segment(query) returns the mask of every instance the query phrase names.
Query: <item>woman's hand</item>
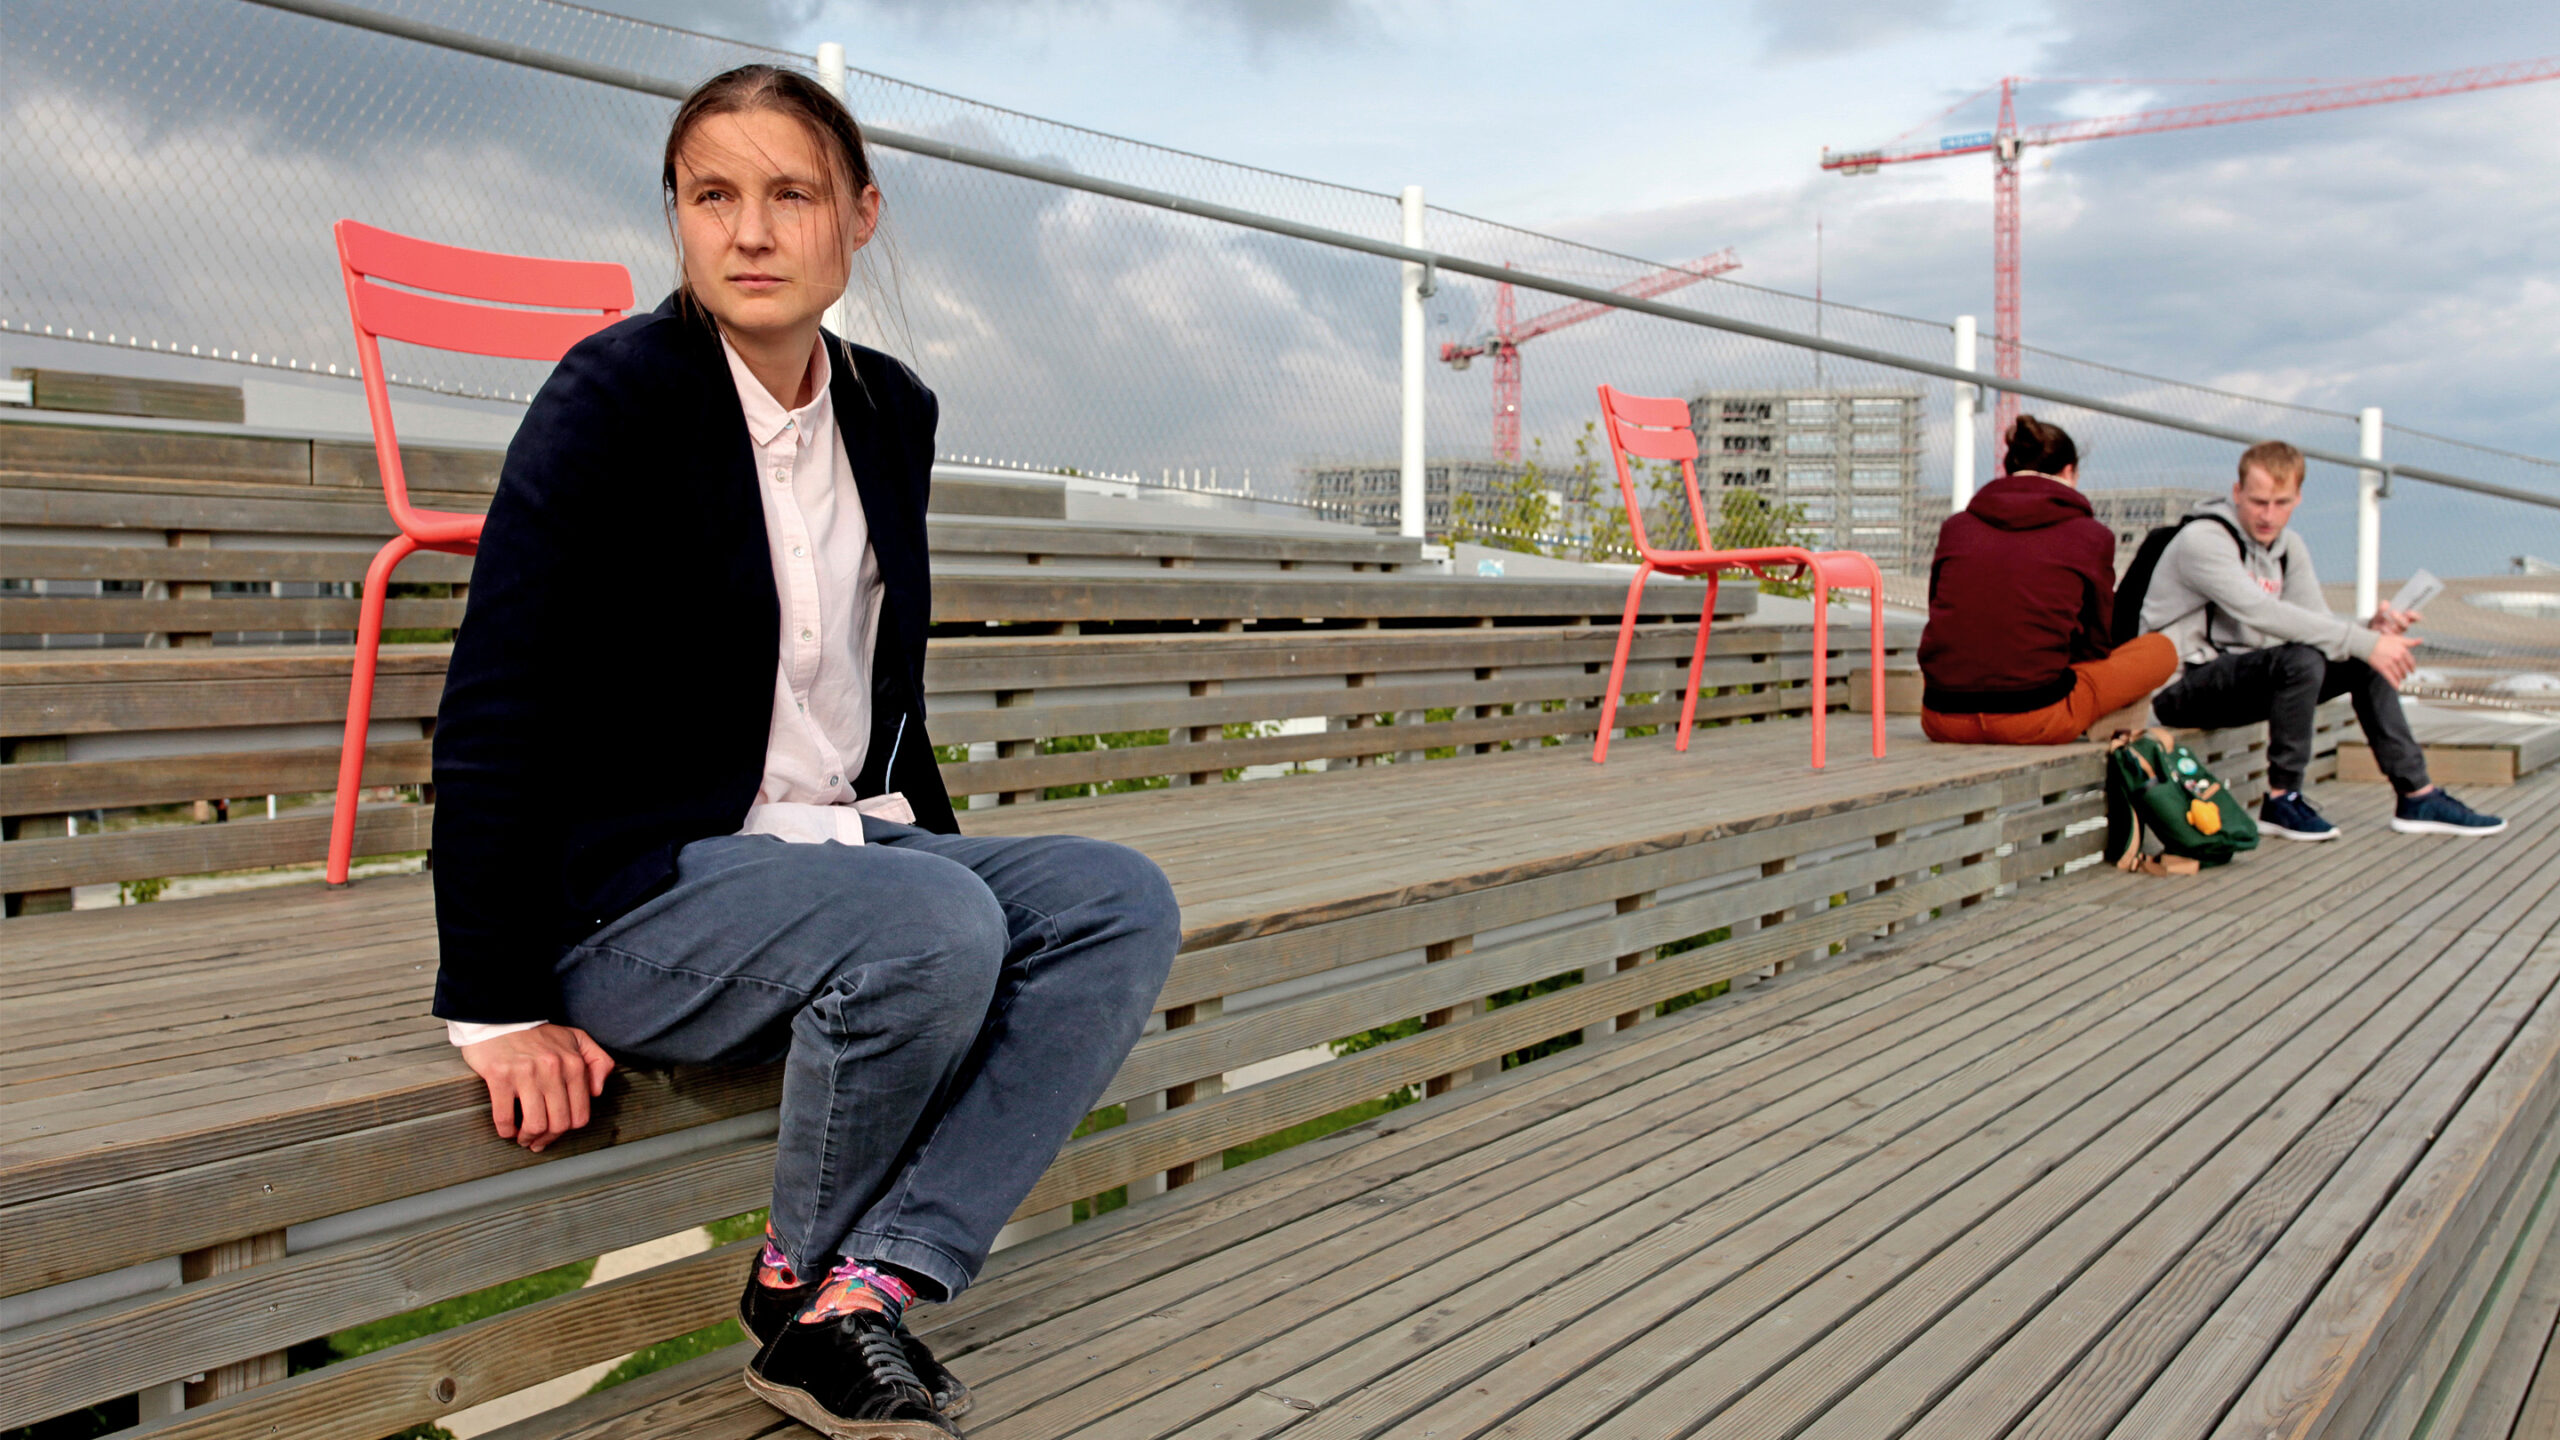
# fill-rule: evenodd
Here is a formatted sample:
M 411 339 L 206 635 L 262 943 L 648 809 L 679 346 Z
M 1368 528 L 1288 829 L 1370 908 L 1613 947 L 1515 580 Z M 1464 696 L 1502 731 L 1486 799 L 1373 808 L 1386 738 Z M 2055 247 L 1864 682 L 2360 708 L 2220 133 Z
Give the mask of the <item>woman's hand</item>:
M 461 1057 L 488 1085 L 496 1134 L 535 1152 L 590 1121 L 590 1100 L 599 1095 L 616 1063 L 584 1030 L 547 1023 L 533 1029 L 514 1032 L 461 1047 Z

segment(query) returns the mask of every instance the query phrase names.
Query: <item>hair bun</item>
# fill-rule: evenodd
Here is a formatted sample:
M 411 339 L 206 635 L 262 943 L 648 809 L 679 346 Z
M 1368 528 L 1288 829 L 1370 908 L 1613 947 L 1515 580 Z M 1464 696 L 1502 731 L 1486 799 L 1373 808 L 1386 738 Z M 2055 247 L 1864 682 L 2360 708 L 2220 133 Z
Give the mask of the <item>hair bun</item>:
M 2077 463 L 2077 449 L 2070 436 L 2056 425 L 2021 414 L 2009 435 L 2003 468 L 2005 473 L 2031 472 L 2056 476 Z

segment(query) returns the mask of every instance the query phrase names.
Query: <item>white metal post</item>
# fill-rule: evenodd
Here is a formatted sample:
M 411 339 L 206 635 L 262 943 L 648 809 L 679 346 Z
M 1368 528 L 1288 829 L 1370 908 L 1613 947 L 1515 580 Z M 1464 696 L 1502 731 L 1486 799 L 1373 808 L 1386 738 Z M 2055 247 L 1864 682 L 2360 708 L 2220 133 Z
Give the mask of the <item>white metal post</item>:
M 822 86 L 842 102 L 846 97 L 846 71 L 844 47 L 838 42 L 821 43 L 814 58 L 817 77 Z M 849 304 L 851 277 L 849 272 L 846 293 L 828 307 L 822 319 L 824 326 L 839 337 L 845 337 L 849 324 Z
M 2377 470 L 2361 470 L 2358 477 L 2356 594 L 2355 613 L 2358 619 L 2370 619 L 2379 607 L 2379 547 L 2383 474 Z M 2383 413 L 2378 407 L 2367 407 L 2359 413 L 2359 456 L 2376 461 L 2383 459 Z
M 1423 299 L 1424 266 L 1413 262 L 1402 262 L 1401 335 L 1401 422 L 1399 532 L 1405 537 L 1420 538 L 1426 534 L 1424 387 L 1426 368 Z M 1419 249 L 1424 243 L 1424 203 L 1422 186 L 1408 185 L 1402 190 L 1402 244 Z
M 1975 493 L 1976 453 L 1975 415 L 1979 399 L 1978 387 L 1971 384 L 1956 384 L 1952 431 L 1952 480 L 1951 513 L 1965 510 Z M 1977 317 L 1963 314 L 1955 320 L 1955 367 L 1969 371 L 1976 369 Z

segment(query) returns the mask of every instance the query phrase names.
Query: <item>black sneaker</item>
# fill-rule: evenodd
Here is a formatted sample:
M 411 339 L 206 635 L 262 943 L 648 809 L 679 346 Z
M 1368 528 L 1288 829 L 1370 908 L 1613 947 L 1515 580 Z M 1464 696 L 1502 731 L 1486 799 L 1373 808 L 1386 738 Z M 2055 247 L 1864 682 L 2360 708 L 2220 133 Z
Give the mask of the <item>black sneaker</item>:
M 2295 841 L 2326 841 L 2340 838 L 2340 833 L 2334 825 L 2319 814 L 2299 791 L 2270 793 L 2262 803 L 2259 815 L 2260 831 Z
M 901 1329 L 881 1313 L 859 1310 L 822 1322 L 784 1324 L 748 1364 L 744 1379 L 750 1390 L 776 1408 L 832 1440 L 953 1440 L 963 1432 L 939 1410 L 909 1362 Z
M 2394 830 L 2403 833 L 2467 835 L 2487 835 L 2502 832 L 2507 824 L 2502 818 L 2478 813 L 2438 786 L 2421 796 L 2399 798 L 2391 825 Z
M 757 1283 L 751 1261 L 751 1275 L 740 1302 L 739 1317 L 742 1327 L 760 1346 L 769 1343 L 782 1328 L 790 1324 L 824 1284 L 824 1277 L 785 1289 Z M 897 1328 L 910 1367 L 940 1413 L 954 1420 L 965 1415 L 974 1401 L 968 1387 L 938 1361 L 924 1342 L 901 1325 Z

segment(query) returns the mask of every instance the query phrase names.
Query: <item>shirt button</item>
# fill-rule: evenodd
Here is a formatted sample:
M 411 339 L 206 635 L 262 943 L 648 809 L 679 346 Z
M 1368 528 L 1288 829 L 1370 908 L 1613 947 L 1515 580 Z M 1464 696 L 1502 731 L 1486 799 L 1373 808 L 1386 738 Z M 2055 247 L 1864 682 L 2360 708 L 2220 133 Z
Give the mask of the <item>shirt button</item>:
M 805 557 L 805 547 L 795 545 L 792 550 L 792 553 L 795 558 L 800 557 Z
M 801 640 L 808 641 L 814 638 L 813 632 L 809 629 L 804 628 L 800 633 Z
M 839 776 L 830 774 L 826 779 L 826 784 L 830 786 L 836 786 L 839 782 Z
M 786 469 L 778 467 L 771 472 L 771 477 L 776 484 L 787 483 L 789 473 Z

